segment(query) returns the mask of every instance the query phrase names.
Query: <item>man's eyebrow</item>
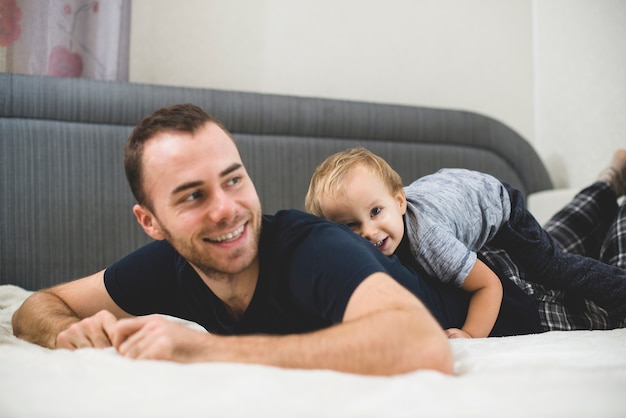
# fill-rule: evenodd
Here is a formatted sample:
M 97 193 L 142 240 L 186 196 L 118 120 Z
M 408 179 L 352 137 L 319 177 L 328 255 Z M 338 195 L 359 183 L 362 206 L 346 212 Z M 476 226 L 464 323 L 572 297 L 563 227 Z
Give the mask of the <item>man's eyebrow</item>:
M 190 182 L 182 184 L 177 187 L 173 190 L 171 194 L 175 195 L 189 189 L 197 187 L 205 183 L 201 181 L 192 181 L 194 182 Z
M 228 175 L 233 172 L 241 168 L 243 164 L 239 163 L 233 163 L 233 164 L 221 172 L 220 175 L 221 176 L 223 177 Z
M 193 188 L 198 187 L 205 183 L 202 181 L 194 181 L 186 183 L 180 185 L 173 190 L 171 194 L 175 195 L 186 190 Z M 228 167 L 220 173 L 220 177 L 226 176 L 242 167 L 242 163 L 235 163 Z

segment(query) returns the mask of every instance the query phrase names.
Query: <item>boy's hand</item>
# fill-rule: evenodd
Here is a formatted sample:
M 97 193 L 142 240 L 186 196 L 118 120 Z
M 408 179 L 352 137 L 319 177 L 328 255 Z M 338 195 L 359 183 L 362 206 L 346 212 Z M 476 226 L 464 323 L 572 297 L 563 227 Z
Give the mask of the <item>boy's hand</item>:
M 473 338 L 470 334 L 460 329 L 456 328 L 451 328 L 444 331 L 449 339 L 456 338 Z

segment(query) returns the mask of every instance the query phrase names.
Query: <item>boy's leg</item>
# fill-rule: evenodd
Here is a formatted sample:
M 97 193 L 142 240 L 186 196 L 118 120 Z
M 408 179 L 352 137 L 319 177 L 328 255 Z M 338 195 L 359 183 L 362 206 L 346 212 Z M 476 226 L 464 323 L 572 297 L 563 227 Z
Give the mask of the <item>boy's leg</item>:
M 527 279 L 551 288 L 565 290 L 594 301 L 613 315 L 620 317 L 626 316 L 626 271 L 585 256 L 563 252 L 556 240 L 543 229 L 525 207 L 522 193 L 506 184 L 511 198 L 511 216 L 496 235 L 490 245 L 506 250 L 516 264 L 523 268 L 527 274 Z
M 486 247 L 482 248 L 479 254 L 480 259 L 488 265 L 502 280 L 509 280 L 513 282 L 536 302 L 541 326 L 544 331 L 565 330 L 601 330 L 626 327 L 626 318 L 621 321 L 612 319 L 606 311 L 593 302 L 565 291 L 547 288 L 539 284 L 527 281 L 525 271 L 515 264 L 504 250 Z

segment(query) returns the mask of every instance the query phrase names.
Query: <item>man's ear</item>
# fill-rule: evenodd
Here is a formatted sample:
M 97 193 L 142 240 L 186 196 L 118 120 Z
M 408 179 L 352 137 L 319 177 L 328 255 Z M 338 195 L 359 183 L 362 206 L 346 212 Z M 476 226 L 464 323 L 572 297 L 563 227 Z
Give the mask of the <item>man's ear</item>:
M 162 240 L 165 238 L 160 227 L 156 218 L 152 213 L 152 212 L 143 206 L 136 203 L 133 207 L 133 212 L 139 224 L 140 224 L 147 235 L 156 240 Z
M 396 195 L 396 199 L 399 205 L 402 214 L 403 216 L 406 212 L 407 207 L 407 203 L 404 191 L 403 189 L 400 189 Z

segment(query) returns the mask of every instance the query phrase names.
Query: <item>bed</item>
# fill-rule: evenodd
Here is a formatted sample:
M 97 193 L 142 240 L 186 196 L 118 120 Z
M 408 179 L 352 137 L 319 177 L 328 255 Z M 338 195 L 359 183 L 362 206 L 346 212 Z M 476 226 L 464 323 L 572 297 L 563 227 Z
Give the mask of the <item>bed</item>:
M 543 163 L 529 144 L 510 128 L 488 117 L 464 111 L 227 91 L 5 74 L 0 74 L 0 357 L 0 415 L 4 417 L 217 416 L 340 416 L 371 417 L 404 416 L 514 416 L 626 417 L 626 404 L 621 397 L 626 392 L 626 330 L 553 332 L 526 336 L 450 341 L 455 357 L 455 376 L 446 376 L 429 370 L 392 377 L 367 377 L 322 370 L 308 371 L 225 363 L 187 365 L 165 362 L 122 359 L 113 349 L 48 350 L 13 337 L 10 316 L 30 292 L 95 272 L 148 241 L 129 210 L 133 202 L 124 180 L 120 154 L 125 138 L 139 119 L 162 105 L 193 101 L 222 120 L 235 136 L 267 213 L 286 207 L 302 208 L 309 177 L 320 160 L 333 152 L 357 145 L 366 146 L 389 160 L 406 181 L 444 167 L 465 167 L 489 172 L 513 184 L 529 196 L 550 193 L 553 187 Z

